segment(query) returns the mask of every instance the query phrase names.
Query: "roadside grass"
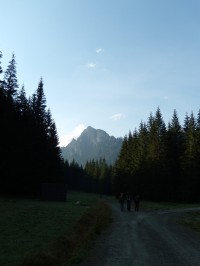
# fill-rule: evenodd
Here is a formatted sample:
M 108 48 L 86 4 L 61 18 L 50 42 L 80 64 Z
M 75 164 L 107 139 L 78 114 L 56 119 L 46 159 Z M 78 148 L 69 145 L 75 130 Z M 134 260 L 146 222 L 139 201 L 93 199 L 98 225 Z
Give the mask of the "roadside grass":
M 141 203 L 141 210 L 147 211 L 164 210 L 174 209 L 187 208 L 191 208 L 200 207 L 200 204 L 184 203 L 175 203 L 167 202 L 165 203 L 149 202 L 146 201 Z M 181 214 L 181 218 L 178 219 L 177 222 L 182 225 L 186 226 L 197 232 L 200 232 L 200 211 L 188 211 L 190 212 L 183 213 Z
M 141 201 L 141 210 L 148 211 L 165 210 L 174 209 L 185 208 L 189 208 L 200 207 L 200 202 L 199 204 L 185 203 L 162 202 L 157 202 L 145 201 Z
M 44 250 L 39 251 L 31 254 L 27 256 L 21 265 L 24 266 L 60 266 L 75 265 L 79 263 L 84 260 L 87 255 L 90 248 L 97 235 L 99 235 L 103 229 L 107 227 L 111 221 L 111 211 L 107 203 L 103 200 L 99 200 L 98 203 L 87 212 L 83 214 L 77 222 L 73 226 L 70 231 L 63 234 L 59 237 L 53 242 Z
M 179 223 L 183 225 L 188 227 L 197 232 L 200 232 L 200 211 L 192 211 L 194 212 L 189 212 L 185 213 L 181 219 L 180 218 Z
M 99 195 L 75 192 L 69 193 L 67 202 L 43 202 L 38 200 L 9 198 L 0 198 L 0 258 L 0 266 L 15 266 L 19 265 L 28 257 L 39 252 L 41 256 L 46 257 L 49 252 L 49 247 L 57 240 L 60 246 L 63 241 L 62 237 L 67 236 L 75 231 L 73 227 L 84 213 L 90 213 L 95 207 L 99 199 Z M 50 254 L 50 261 L 53 262 L 54 256 L 52 248 Z M 73 236 L 70 236 L 71 242 L 74 241 Z M 57 265 L 55 264 L 45 264 L 48 265 Z M 32 264 L 35 265 L 43 265 L 41 264 Z M 59 237 L 62 240 L 58 241 Z

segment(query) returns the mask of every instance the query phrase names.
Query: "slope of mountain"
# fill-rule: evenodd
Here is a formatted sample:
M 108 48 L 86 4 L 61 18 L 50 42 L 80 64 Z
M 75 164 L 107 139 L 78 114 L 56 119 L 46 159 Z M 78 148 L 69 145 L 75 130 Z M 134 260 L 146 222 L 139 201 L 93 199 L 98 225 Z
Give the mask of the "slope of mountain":
M 82 133 L 77 139 L 78 140 L 73 139 L 66 147 L 61 148 L 63 158 L 71 162 L 74 160 L 80 165 L 84 166 L 86 162 L 94 159 L 95 160 L 102 158 L 106 159 L 107 164 L 114 164 L 117 158 L 121 148 L 122 142 L 122 138 L 117 138 L 110 136 L 104 131 L 99 129 L 95 129 L 89 126 Z

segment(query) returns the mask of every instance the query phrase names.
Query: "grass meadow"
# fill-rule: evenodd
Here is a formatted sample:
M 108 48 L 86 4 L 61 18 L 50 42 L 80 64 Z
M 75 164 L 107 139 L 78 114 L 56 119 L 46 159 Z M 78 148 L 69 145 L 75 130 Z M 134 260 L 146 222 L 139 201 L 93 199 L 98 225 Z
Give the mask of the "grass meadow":
M 5 198 L 0 198 L 0 266 L 13 266 L 22 264 L 25 258 L 44 250 L 48 250 L 49 245 L 55 242 L 56 239 L 65 234 L 66 235 L 71 232 L 74 225 L 83 215 L 93 209 L 96 205 L 99 199 L 99 195 L 75 192 L 69 192 L 67 202 L 45 202 L 37 200 L 29 199 Z
M 181 219 L 180 223 L 183 224 L 183 225 L 188 227 L 195 231 L 200 233 L 200 211 L 193 211 L 195 212 L 190 212 L 186 213 L 182 219 Z
M 168 202 L 158 202 L 145 201 L 141 202 L 141 208 L 146 211 L 166 210 L 174 209 L 185 208 L 189 208 L 200 207 L 200 203 L 198 204 L 186 203 Z
M 200 204 L 182 203 L 178 203 L 168 202 L 164 203 L 154 202 L 144 202 L 141 204 L 142 209 L 147 211 L 166 210 L 184 208 L 192 208 L 199 207 L 200 209 Z M 177 222 L 187 227 L 188 227 L 197 232 L 200 232 L 200 211 L 198 210 L 199 211 L 195 211 L 183 213 L 181 217 Z

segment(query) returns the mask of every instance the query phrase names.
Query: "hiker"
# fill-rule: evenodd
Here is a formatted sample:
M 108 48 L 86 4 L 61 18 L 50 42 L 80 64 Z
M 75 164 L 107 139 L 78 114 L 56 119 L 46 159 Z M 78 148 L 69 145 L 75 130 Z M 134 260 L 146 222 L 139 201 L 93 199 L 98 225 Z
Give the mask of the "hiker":
M 124 197 L 124 193 L 121 193 L 119 198 L 121 210 L 122 212 L 124 209 L 124 202 L 125 198 Z
M 130 211 L 131 209 L 131 196 L 129 192 L 127 192 L 126 196 L 127 206 L 127 210 Z
M 138 212 L 139 210 L 140 198 L 139 194 L 136 194 L 134 198 L 135 210 L 136 211 Z

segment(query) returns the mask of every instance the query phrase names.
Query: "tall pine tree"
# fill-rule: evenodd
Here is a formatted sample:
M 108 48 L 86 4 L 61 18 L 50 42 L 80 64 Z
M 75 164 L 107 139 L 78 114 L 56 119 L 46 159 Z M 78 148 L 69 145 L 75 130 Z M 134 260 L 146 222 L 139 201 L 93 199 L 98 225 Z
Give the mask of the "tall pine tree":
M 13 53 L 11 61 L 10 61 L 8 66 L 5 72 L 4 79 L 4 87 L 6 91 L 8 96 L 11 97 L 15 98 L 17 93 L 18 84 L 17 77 L 16 62 L 14 53 Z

